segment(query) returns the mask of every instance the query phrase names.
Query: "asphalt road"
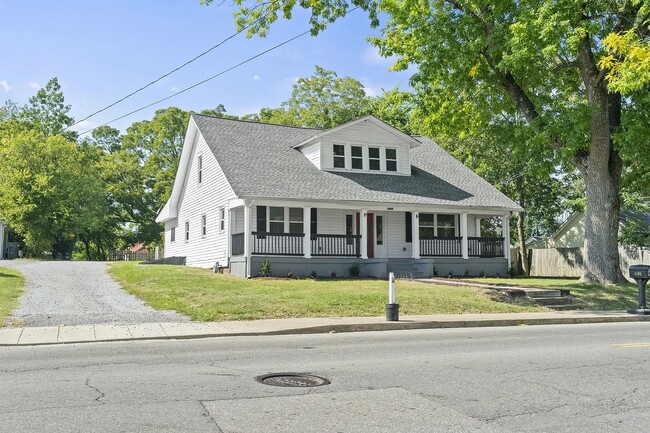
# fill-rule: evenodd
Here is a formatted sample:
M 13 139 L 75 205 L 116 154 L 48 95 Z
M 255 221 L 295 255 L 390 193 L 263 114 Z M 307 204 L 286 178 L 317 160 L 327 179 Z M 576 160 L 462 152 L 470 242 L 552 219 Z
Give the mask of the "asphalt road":
M 14 269 L 22 273 L 26 277 L 25 293 L 21 298 L 19 307 L 8 321 L 9 324 L 34 327 L 44 326 L 102 324 L 124 324 L 163 322 L 177 322 L 188 321 L 188 318 L 173 311 L 157 311 L 147 306 L 140 300 L 122 290 L 118 284 L 108 275 L 106 262 L 59 261 L 3 260 L 0 265 Z
M 645 431 L 650 422 L 650 389 L 649 385 L 650 323 L 513 327 L 262 337 L 242 337 L 176 341 L 157 341 L 26 347 L 0 348 L 0 432 L 227 432 L 550 432 Z M 330 379 L 332 384 L 315 388 L 283 388 L 259 384 L 254 377 L 271 372 L 309 372 Z

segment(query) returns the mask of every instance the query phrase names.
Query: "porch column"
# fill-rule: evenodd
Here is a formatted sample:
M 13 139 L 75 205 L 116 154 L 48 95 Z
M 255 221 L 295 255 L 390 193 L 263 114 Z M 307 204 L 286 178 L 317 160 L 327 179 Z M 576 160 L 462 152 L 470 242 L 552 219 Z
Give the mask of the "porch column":
M 361 237 L 360 242 L 360 259 L 368 259 L 367 246 L 368 241 L 367 224 L 367 216 L 368 210 L 360 210 L 360 233 Z
M 420 259 L 420 246 L 419 223 L 419 211 L 412 211 L 412 259 Z
M 303 207 L 303 224 L 304 230 L 303 250 L 305 258 L 311 258 L 311 207 Z
M 463 259 L 469 259 L 468 248 L 468 238 L 467 213 L 460 213 L 460 224 L 461 246 L 461 253 Z
M 509 226 L 510 212 L 502 215 L 502 228 L 504 240 L 504 255 L 507 261 L 508 269 L 509 270 L 511 266 L 510 247 L 510 224 Z
M 250 231 L 251 218 L 250 211 L 251 213 L 250 204 L 245 204 L 244 209 L 244 256 L 246 260 L 246 277 L 249 278 L 251 277 L 251 229 Z
M 4 225 L 1 221 L 0 224 L 0 259 L 4 259 L 4 249 L 5 247 L 4 245 L 5 231 Z

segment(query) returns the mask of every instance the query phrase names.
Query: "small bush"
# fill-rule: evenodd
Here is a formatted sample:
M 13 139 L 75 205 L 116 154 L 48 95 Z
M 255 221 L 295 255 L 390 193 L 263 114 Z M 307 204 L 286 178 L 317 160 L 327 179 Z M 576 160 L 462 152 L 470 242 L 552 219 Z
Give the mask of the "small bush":
M 264 260 L 261 265 L 259 272 L 259 275 L 263 277 L 267 277 L 271 276 L 271 266 L 268 260 Z
M 290 270 L 287 274 L 287 278 L 293 279 L 294 277 L 294 273 L 291 271 Z
M 348 269 L 349 275 L 353 277 L 357 277 L 360 275 L 360 271 L 361 267 L 359 263 L 353 263 Z
M 336 272 L 332 272 L 330 276 L 331 278 L 335 278 L 337 277 L 337 273 Z
M 469 270 L 466 269 L 463 275 L 465 278 L 469 277 L 470 273 L 469 274 Z
M 436 267 L 434 265 L 433 270 L 433 276 L 437 276 L 436 277 L 438 276 L 438 272 Z
M 311 278 L 315 278 L 317 277 L 317 273 L 315 270 L 311 272 L 310 276 Z
M 517 276 L 517 271 L 514 267 L 510 267 L 508 271 L 508 276 L 512 278 L 513 278 Z
M 480 278 L 485 278 L 485 272 L 483 271 L 481 271 L 479 275 Z

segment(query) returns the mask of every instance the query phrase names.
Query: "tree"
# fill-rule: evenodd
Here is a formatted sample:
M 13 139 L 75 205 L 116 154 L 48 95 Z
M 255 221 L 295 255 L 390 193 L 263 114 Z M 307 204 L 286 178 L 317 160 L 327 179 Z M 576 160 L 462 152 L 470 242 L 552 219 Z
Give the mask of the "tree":
M 622 157 L 626 152 L 616 145 L 638 146 L 624 139 L 630 127 L 625 119 L 638 109 L 634 95 L 625 99 L 610 87 L 606 70 L 597 61 L 606 54 L 600 42 L 612 33 L 623 33 L 648 20 L 647 4 L 638 0 L 619 1 L 529 0 L 431 0 L 427 2 L 354 0 L 354 4 L 367 11 L 373 25 L 378 25 L 377 15 L 383 11 L 388 17 L 380 38 L 373 39 L 383 55 L 399 57 L 394 68 L 404 69 L 411 64 L 418 65 L 418 72 L 411 78 L 418 94 L 440 102 L 439 114 L 448 115 L 452 122 L 473 122 L 467 115 L 475 104 L 481 105 L 485 98 L 510 105 L 550 147 L 579 170 L 584 179 L 587 204 L 585 238 L 585 267 L 582 280 L 615 283 L 624 280 L 619 267 L 618 242 L 621 178 L 625 162 Z M 256 7 L 241 7 L 236 18 L 239 27 L 250 25 L 248 33 L 264 35 L 279 14 L 290 19 L 295 1 L 266 2 L 259 0 Z M 329 23 L 346 14 L 350 4 L 336 0 L 317 0 L 300 5 L 311 10 L 312 33 L 316 34 Z M 462 99 L 468 110 L 454 113 L 445 111 L 448 100 Z M 237 0 L 243 6 L 246 0 Z

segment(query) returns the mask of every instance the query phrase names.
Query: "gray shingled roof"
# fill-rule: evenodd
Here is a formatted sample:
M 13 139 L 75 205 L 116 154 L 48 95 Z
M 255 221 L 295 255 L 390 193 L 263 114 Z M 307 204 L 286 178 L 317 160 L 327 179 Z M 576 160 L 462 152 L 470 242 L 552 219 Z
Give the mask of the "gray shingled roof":
M 276 198 L 302 200 L 323 200 L 377 202 L 392 204 L 414 204 L 452 206 L 502 208 L 506 210 L 517 210 L 519 206 L 427 138 L 415 137 L 423 144 L 411 150 L 412 176 L 402 176 L 355 172 L 334 172 L 319 170 L 298 150 L 291 147 L 315 135 L 321 130 L 231 120 L 193 114 L 193 118 L 224 172 L 234 191 L 240 198 Z

